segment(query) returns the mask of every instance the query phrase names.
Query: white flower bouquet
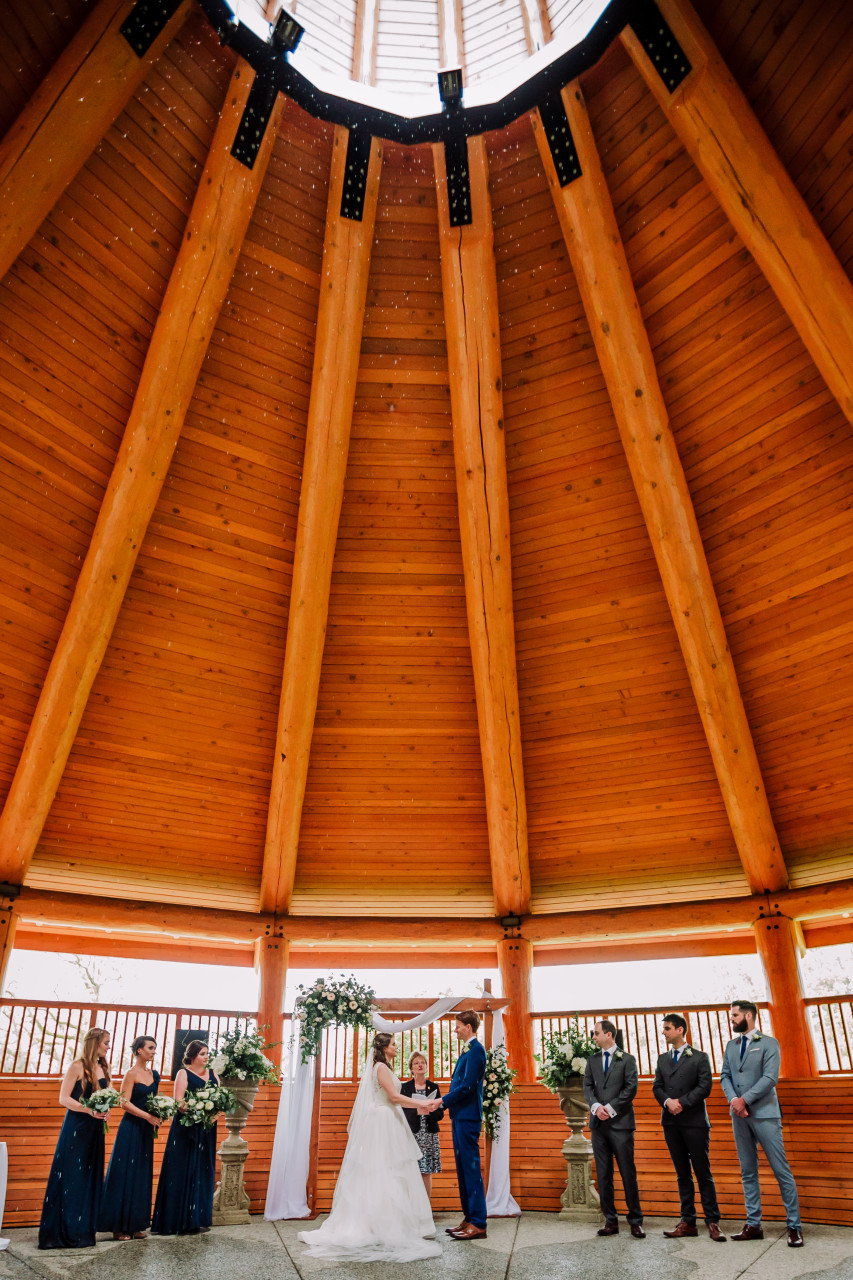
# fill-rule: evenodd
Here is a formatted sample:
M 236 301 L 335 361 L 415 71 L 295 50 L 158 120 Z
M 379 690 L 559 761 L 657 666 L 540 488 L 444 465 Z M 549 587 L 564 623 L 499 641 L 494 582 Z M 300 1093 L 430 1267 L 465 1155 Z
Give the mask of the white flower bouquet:
M 236 1109 L 237 1101 L 233 1093 L 223 1086 L 211 1083 L 199 1089 L 186 1092 L 178 1107 L 177 1114 L 181 1125 L 185 1127 L 200 1125 L 210 1128 L 215 1124 L 219 1114 L 230 1112 Z
M 299 986 L 295 1009 L 295 1024 L 299 1029 L 301 1058 L 304 1063 L 318 1054 L 325 1028 L 331 1025 L 361 1026 L 372 1030 L 372 1010 L 375 994 L 372 989 L 358 984 L 353 976 L 347 978 L 342 974 L 339 981 L 319 978 L 309 987 Z
M 110 1086 L 93 1091 L 88 1097 L 82 1095 L 78 1100 L 81 1106 L 103 1118 L 103 1130 L 106 1135 L 108 1127 L 108 1119 L 110 1110 L 121 1105 L 124 1100 L 123 1094 Z
M 493 1140 L 498 1136 L 500 1122 L 500 1108 L 514 1088 L 513 1082 L 517 1072 L 509 1067 L 504 1046 L 499 1046 L 486 1052 L 486 1066 L 483 1085 L 483 1110 L 484 1126 L 487 1137 Z
M 159 1134 L 159 1125 L 172 1119 L 176 1111 L 176 1105 L 173 1098 L 162 1095 L 151 1095 L 146 1100 L 145 1109 L 157 1119 L 158 1123 L 155 1129 L 155 1136 Z
M 541 1054 L 537 1055 L 537 1060 L 540 1064 L 540 1079 L 545 1086 L 553 1092 L 568 1085 L 579 1077 L 583 1077 L 588 1059 L 599 1050 L 593 1038 L 580 1029 L 577 1014 L 570 1022 L 567 1030 L 543 1037 Z
M 251 1030 L 247 1019 L 243 1028 L 238 1020 L 236 1026 L 219 1039 L 218 1046 L 210 1064 L 218 1076 L 253 1083 L 262 1082 L 281 1085 L 281 1072 L 265 1055 L 264 1051 L 274 1047 L 274 1043 L 269 1043 L 261 1033 L 265 1028 Z

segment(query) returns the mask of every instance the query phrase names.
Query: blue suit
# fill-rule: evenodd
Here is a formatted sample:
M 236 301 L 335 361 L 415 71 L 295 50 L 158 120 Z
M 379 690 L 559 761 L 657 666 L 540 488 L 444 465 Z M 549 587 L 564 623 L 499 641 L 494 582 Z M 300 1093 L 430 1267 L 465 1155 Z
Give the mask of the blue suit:
M 482 1229 L 486 1228 L 487 1217 L 485 1194 L 480 1161 L 479 1139 L 483 1113 L 483 1082 L 486 1064 L 486 1051 L 476 1037 L 468 1041 L 467 1050 L 460 1055 L 453 1074 L 450 1091 L 442 1098 L 442 1106 L 451 1114 L 453 1143 L 462 1208 L 465 1220 Z

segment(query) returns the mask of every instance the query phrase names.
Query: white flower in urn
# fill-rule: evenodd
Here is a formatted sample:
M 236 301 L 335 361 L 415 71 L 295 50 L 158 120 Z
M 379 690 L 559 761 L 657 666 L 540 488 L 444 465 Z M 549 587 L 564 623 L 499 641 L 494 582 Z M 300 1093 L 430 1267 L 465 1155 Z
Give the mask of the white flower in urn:
M 217 1076 L 221 1075 L 227 1065 L 227 1058 L 221 1053 L 216 1056 L 211 1064 L 210 1064 Z
M 571 1067 L 572 1071 L 581 1074 L 585 1073 L 586 1067 L 586 1059 L 578 1056 L 573 1058 L 571 1061 Z

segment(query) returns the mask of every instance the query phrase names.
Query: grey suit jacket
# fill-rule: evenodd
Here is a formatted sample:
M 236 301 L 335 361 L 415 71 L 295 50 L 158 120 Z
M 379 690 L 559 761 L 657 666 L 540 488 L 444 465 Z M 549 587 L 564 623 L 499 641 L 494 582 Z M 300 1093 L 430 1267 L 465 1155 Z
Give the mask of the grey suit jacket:
M 638 1070 L 636 1060 L 632 1055 L 617 1049 L 611 1057 L 609 1069 L 605 1077 L 603 1052 L 599 1052 L 587 1061 L 583 1086 L 585 1098 L 590 1107 L 596 1102 L 612 1106 L 617 1114 L 603 1123 L 594 1116 L 590 1116 L 590 1130 L 602 1125 L 619 1130 L 634 1130 L 636 1125 L 632 1101 L 638 1091 Z
M 742 1097 L 748 1108 L 749 1115 L 756 1119 L 780 1118 L 782 1114 L 776 1090 L 780 1072 L 780 1049 L 777 1039 L 762 1032 L 759 1038 L 750 1041 L 742 1062 L 740 1055 L 740 1038 L 730 1041 L 725 1050 L 720 1083 L 729 1102 L 736 1097 Z
M 688 1051 L 682 1050 L 678 1063 L 673 1064 L 671 1053 L 667 1051 L 659 1056 L 652 1092 L 662 1108 L 661 1122 L 664 1127 L 697 1128 L 709 1128 L 710 1124 L 705 1103 L 712 1090 L 712 1074 L 708 1054 L 691 1046 Z M 667 1099 L 679 1100 L 683 1109 L 678 1115 L 673 1115 L 664 1105 Z

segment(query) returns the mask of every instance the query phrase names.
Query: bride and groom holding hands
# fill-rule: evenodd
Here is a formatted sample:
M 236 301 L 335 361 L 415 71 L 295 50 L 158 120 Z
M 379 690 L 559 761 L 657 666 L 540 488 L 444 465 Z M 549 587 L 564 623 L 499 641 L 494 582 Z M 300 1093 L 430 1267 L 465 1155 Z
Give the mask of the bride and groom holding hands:
M 429 1200 L 419 1168 L 421 1150 L 403 1113 L 404 1107 L 427 1115 L 440 1108 L 451 1115 L 453 1145 L 463 1216 L 460 1226 L 447 1231 L 455 1240 L 486 1238 L 486 1203 L 479 1151 L 486 1052 L 476 1035 L 480 1021 L 478 1013 L 468 1010 L 457 1013 L 454 1031 L 464 1046 L 454 1070 L 449 1091 L 441 1099 L 406 1096 L 393 1069 L 398 1047 L 392 1035 L 381 1031 L 374 1038 L 348 1125 L 348 1140 L 328 1219 L 317 1229 L 298 1233 L 311 1256 L 335 1260 L 403 1262 L 440 1255 Z

